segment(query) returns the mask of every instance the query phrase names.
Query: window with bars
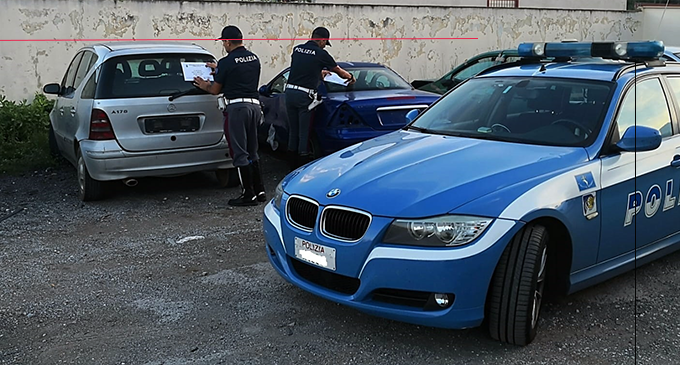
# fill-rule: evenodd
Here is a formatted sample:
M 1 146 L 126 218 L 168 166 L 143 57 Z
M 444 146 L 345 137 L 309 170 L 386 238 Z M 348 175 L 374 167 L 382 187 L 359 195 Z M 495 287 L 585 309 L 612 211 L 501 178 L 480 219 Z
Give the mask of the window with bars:
M 511 8 L 518 8 L 519 6 L 519 0 L 487 0 L 487 7 Z

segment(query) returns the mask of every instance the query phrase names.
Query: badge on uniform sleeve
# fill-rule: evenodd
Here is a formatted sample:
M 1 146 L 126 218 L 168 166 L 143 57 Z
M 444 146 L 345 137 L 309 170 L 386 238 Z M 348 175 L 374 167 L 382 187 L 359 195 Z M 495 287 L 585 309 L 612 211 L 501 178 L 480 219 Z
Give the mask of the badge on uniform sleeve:
M 598 215 L 597 211 L 596 192 L 595 192 L 584 195 L 582 198 L 583 208 L 583 213 L 586 218 L 590 220 L 594 218 Z

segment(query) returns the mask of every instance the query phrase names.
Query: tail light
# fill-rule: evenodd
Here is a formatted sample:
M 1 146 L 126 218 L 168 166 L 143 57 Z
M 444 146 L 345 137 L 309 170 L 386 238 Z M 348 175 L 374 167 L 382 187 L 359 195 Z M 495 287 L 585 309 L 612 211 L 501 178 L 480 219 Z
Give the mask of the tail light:
M 107 140 L 114 139 L 115 135 L 109 118 L 105 112 L 99 109 L 93 109 L 91 116 L 90 127 L 89 139 L 94 140 Z
M 361 116 L 356 113 L 353 108 L 346 104 L 343 104 L 339 109 L 336 115 L 335 124 L 339 127 L 366 127 L 367 125 Z

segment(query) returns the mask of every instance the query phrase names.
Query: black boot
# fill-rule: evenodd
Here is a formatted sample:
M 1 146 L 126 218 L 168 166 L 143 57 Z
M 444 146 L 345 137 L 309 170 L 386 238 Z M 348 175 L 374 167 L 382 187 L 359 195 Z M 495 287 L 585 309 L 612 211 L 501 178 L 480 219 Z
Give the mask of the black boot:
M 295 151 L 287 150 L 286 155 L 286 160 L 289 166 L 290 171 L 294 171 L 298 166 L 298 156 L 297 151 Z
M 259 163 L 259 159 L 251 162 L 250 167 L 251 165 L 252 177 L 253 185 L 255 194 L 257 197 L 257 201 L 261 202 L 265 202 L 267 200 L 266 196 L 265 189 L 262 178 L 261 171 Z
M 238 166 L 237 169 L 240 178 L 242 189 L 242 194 L 237 198 L 228 200 L 228 204 L 232 206 L 256 206 L 257 204 L 256 196 L 253 189 L 252 178 L 252 174 L 250 166 Z

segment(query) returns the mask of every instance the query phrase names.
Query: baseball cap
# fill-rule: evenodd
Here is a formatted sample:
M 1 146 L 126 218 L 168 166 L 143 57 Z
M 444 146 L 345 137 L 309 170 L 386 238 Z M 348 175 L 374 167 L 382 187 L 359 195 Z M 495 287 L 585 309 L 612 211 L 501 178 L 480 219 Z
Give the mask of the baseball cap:
M 327 39 L 327 45 L 331 47 L 330 39 L 329 41 L 330 35 L 330 33 L 328 29 L 324 27 L 318 27 L 313 31 L 312 35 L 312 39 Z
M 228 26 L 224 27 L 221 33 L 221 37 L 217 40 L 232 40 L 236 39 L 241 41 L 243 37 L 242 33 L 238 27 L 231 25 Z

